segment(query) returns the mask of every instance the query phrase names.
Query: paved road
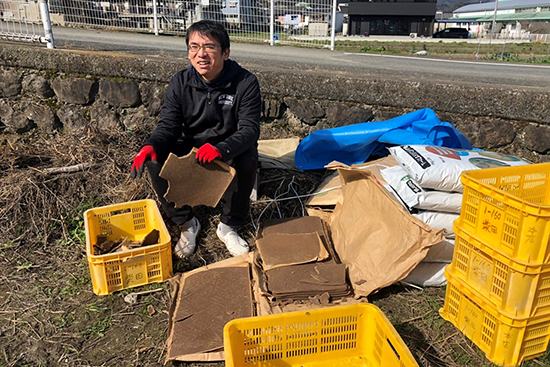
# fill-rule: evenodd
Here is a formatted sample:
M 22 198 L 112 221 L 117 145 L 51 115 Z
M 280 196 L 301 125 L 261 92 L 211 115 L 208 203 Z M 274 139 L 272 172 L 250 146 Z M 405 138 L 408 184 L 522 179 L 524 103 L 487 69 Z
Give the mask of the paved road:
M 550 66 L 521 64 L 449 60 L 431 58 L 427 56 L 397 56 L 370 54 L 359 54 L 325 50 L 289 47 L 272 47 L 267 45 L 238 44 L 233 42 L 230 57 L 246 65 L 260 64 L 264 67 L 280 68 L 301 71 L 311 71 L 341 74 L 345 76 L 408 80 L 413 81 L 430 81 L 471 85 L 499 86 L 503 88 L 521 87 L 521 88 L 550 92 Z M 186 57 L 184 37 L 171 36 L 156 36 L 152 35 L 77 29 L 54 27 L 54 35 L 57 48 L 108 51 L 154 56 Z

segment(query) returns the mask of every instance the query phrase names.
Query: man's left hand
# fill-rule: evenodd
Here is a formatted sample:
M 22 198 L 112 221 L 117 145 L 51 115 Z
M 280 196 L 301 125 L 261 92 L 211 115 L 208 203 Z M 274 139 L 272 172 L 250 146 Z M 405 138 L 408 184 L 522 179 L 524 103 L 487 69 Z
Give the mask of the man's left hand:
M 214 159 L 223 157 L 219 149 L 215 147 L 208 143 L 206 143 L 198 149 L 197 154 L 196 152 L 196 157 L 200 164 L 209 163 L 213 161 Z

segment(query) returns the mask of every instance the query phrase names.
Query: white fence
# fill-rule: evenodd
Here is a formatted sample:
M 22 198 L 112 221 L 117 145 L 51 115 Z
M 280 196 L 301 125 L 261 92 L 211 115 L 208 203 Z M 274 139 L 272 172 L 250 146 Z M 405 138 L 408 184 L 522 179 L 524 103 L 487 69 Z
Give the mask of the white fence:
M 28 42 L 37 42 L 46 43 L 50 49 L 54 47 L 54 41 L 51 29 L 47 4 L 45 0 L 39 1 L 10 1 L 0 0 L 0 38 Z
M 148 0 L 96 1 L 66 0 L 48 0 L 52 24 L 63 26 L 94 27 L 132 31 L 183 35 L 192 23 L 200 20 L 207 19 L 223 22 L 228 29 L 231 39 L 242 42 L 263 42 L 273 44 L 295 44 L 322 47 L 333 46 L 334 41 L 332 29 L 341 30 L 342 24 L 342 15 L 333 16 L 333 0 L 314 0 L 303 2 L 280 0 L 192 0 L 178 1 L 174 0 L 152 1 Z M 334 28 L 331 19 L 335 20 Z

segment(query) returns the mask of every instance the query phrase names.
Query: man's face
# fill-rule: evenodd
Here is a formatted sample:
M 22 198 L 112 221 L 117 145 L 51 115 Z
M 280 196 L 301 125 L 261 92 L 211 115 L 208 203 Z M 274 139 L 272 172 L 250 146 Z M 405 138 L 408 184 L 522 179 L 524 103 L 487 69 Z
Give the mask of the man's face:
M 210 82 L 219 76 L 223 68 L 224 61 L 228 59 L 229 57 L 230 50 L 228 49 L 222 52 L 220 43 L 206 36 L 196 32 L 190 35 L 188 49 L 189 47 L 188 57 L 193 66 L 206 82 Z M 197 48 L 200 47 L 197 51 L 192 51 L 193 48 Z

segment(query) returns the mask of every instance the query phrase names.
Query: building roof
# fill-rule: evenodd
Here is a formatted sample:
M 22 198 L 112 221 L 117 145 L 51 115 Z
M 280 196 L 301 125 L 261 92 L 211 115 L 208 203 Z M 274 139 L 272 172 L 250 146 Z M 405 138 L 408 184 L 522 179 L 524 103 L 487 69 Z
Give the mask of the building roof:
M 550 0 L 511 0 L 507 1 L 499 1 L 498 8 L 499 10 L 512 9 L 517 9 L 537 7 L 543 7 L 550 6 Z M 488 3 L 476 4 L 472 4 L 461 7 L 455 10 L 453 13 L 465 13 L 485 11 L 490 11 L 494 10 L 495 2 L 490 2 Z
M 545 21 L 550 20 L 550 11 L 543 11 L 539 12 L 526 12 L 507 14 L 497 14 L 496 20 L 497 22 L 516 21 L 523 21 L 521 20 L 528 21 L 536 20 Z M 492 22 L 493 18 L 493 15 L 489 15 L 476 19 L 477 22 Z
M 436 18 L 435 22 L 438 23 L 476 23 L 477 21 L 478 20 L 462 19 L 441 19 L 437 20 Z

